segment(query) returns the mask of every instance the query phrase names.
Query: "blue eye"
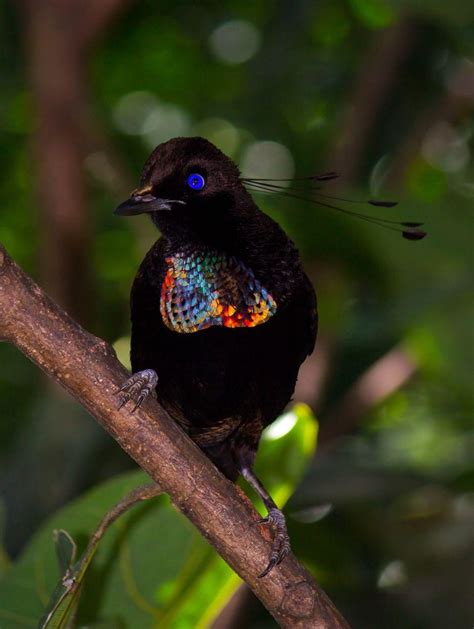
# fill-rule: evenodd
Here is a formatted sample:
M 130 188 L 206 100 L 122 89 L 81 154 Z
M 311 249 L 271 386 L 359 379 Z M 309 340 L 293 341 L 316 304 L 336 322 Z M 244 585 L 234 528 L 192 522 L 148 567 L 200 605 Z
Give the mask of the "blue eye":
M 193 173 L 188 176 L 187 180 L 187 184 L 191 189 L 196 190 L 201 190 L 204 188 L 205 184 L 205 180 L 203 176 L 197 173 Z

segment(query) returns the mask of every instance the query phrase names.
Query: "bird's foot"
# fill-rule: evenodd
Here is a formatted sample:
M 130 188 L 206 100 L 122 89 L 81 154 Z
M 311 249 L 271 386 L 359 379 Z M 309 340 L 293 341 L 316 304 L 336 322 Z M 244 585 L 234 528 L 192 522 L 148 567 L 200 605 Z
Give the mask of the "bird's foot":
M 259 521 L 260 524 L 267 524 L 273 528 L 274 533 L 274 537 L 272 545 L 272 549 L 269 562 L 266 568 L 259 576 L 259 578 L 265 577 L 277 565 L 286 557 L 290 550 L 290 542 L 287 530 L 285 518 L 282 512 L 276 508 L 270 508 L 268 512 L 268 516 Z
M 156 372 L 152 369 L 147 369 L 134 373 L 117 392 L 119 399 L 118 409 L 122 408 L 130 400 L 134 402 L 135 404 L 131 412 L 135 412 L 149 395 L 153 393 L 158 382 L 158 377 Z

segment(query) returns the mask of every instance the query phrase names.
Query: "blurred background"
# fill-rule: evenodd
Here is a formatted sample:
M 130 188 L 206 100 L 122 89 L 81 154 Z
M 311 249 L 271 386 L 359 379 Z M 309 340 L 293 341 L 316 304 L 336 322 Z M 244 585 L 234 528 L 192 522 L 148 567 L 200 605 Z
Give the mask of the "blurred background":
M 181 134 L 206 136 L 238 163 L 246 176 L 287 178 L 332 170 L 341 171 L 341 179 L 326 185 L 327 194 L 398 199 L 398 208 L 368 208 L 374 215 L 424 221 L 429 236 L 419 243 L 317 206 L 276 195 L 256 195 L 259 206 L 278 220 L 298 245 L 319 297 L 320 331 L 316 351 L 303 367 L 294 399 L 310 405 L 320 424 L 317 451 L 286 509 L 294 552 L 311 570 L 354 627 L 436 629 L 471 627 L 474 619 L 474 519 L 473 342 L 474 60 L 474 4 L 467 0 L 405 2 L 401 0 L 204 1 L 199 3 L 164 0 L 2 0 L 0 28 L 0 195 L 0 239 L 12 257 L 85 327 L 113 344 L 124 363 L 128 360 L 129 331 L 128 292 L 139 262 L 158 235 L 146 217 L 129 220 L 112 216 L 112 210 L 136 185 L 144 161 L 156 144 Z M 135 466 L 106 434 L 13 347 L 0 345 L 0 487 L 3 503 L 5 552 L 15 561 L 45 519 L 82 492 Z M 275 623 L 242 587 L 226 603 L 212 627 L 272 627 Z M 1 627 L 31 626 L 11 619 Z M 189 626 L 171 621 L 160 626 Z

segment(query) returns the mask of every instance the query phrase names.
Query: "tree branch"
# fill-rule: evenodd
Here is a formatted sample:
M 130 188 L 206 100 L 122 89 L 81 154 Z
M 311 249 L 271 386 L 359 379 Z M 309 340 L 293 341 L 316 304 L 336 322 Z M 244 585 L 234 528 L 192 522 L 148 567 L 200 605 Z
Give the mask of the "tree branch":
M 17 266 L 0 244 L 0 338 L 16 345 L 21 351 L 74 396 L 116 440 L 121 446 L 170 496 L 174 504 L 197 528 L 227 562 L 247 583 L 282 627 L 316 627 L 320 629 L 341 629 L 349 626 L 326 595 L 291 554 L 269 576 L 261 579 L 257 576 L 267 564 L 270 548 L 268 532 L 255 524 L 259 517 L 250 503 L 234 484 L 224 478 L 201 451 L 154 400 L 149 400 L 132 415 L 127 408 L 117 409 L 116 390 L 126 377 L 127 373 L 108 344 L 85 331 L 63 311 Z
M 394 189 L 398 188 L 404 183 L 409 169 L 413 162 L 420 153 L 423 142 L 430 131 L 438 122 L 445 122 L 457 124 L 464 119 L 472 117 L 474 102 L 474 64 L 466 60 L 460 60 L 457 67 L 448 78 L 446 91 L 435 105 L 430 104 L 416 119 L 412 129 L 399 147 L 388 172 L 387 179 L 388 184 Z
M 368 142 L 373 138 L 375 126 L 381 111 L 400 76 L 403 66 L 414 45 L 417 33 L 417 24 L 411 16 L 405 15 L 393 25 L 378 32 L 366 54 L 366 62 L 361 64 L 362 71 L 356 82 L 352 96 L 347 100 L 352 105 L 347 111 L 341 124 L 342 131 L 334 151 L 327 161 L 332 167 L 343 174 L 345 186 L 354 182 L 360 172 L 366 154 Z
M 324 447 L 332 443 L 336 438 L 353 432 L 358 426 L 370 410 L 408 382 L 416 374 L 417 367 L 414 362 L 401 347 L 396 346 L 376 361 L 359 377 L 325 417 L 318 436 L 318 443 Z

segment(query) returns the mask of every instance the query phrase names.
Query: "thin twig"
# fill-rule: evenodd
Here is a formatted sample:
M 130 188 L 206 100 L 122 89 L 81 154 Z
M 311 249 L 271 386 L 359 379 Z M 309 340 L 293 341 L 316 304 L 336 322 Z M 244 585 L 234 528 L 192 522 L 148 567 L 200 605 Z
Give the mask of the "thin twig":
M 93 549 L 97 546 L 99 542 L 109 527 L 123 514 L 138 503 L 156 496 L 162 493 L 162 489 L 158 483 L 151 483 L 138 487 L 131 491 L 105 514 L 90 539 L 84 555 L 89 555 Z

